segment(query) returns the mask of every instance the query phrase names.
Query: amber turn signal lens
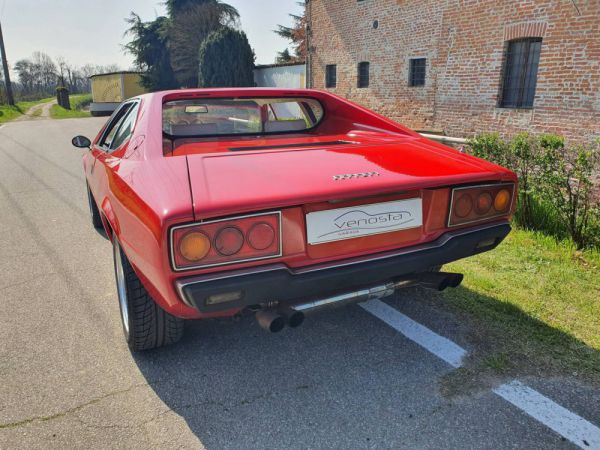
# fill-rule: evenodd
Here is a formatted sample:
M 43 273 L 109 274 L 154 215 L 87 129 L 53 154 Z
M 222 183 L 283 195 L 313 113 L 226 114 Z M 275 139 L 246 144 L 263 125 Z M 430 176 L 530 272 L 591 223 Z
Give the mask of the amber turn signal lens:
M 236 254 L 242 248 L 244 241 L 244 235 L 237 227 L 225 227 L 218 232 L 215 238 L 215 248 L 221 255 L 228 256 Z
M 463 218 L 469 215 L 472 210 L 473 206 L 473 200 L 469 194 L 463 194 L 455 203 L 454 211 L 457 217 Z
M 190 232 L 181 239 L 179 246 L 181 255 L 188 261 L 198 261 L 204 258 L 208 253 L 210 249 L 210 240 L 204 233 L 198 232 Z
M 499 183 L 497 184 L 487 184 L 479 186 L 458 187 L 453 189 L 451 199 L 450 213 L 448 219 L 448 227 L 470 224 L 478 222 L 487 221 L 510 215 L 511 206 L 516 188 L 514 184 L 510 183 Z
M 257 250 L 262 250 L 266 249 L 272 245 L 275 239 L 275 233 L 272 227 L 268 223 L 262 222 L 252 226 L 248 233 L 247 240 L 251 247 Z
M 477 197 L 476 212 L 481 215 L 486 214 L 490 209 L 492 205 L 492 196 L 487 192 L 483 192 Z
M 499 212 L 503 212 L 504 211 L 508 208 L 510 201 L 510 192 L 505 189 L 501 189 L 497 194 L 494 201 L 494 209 Z

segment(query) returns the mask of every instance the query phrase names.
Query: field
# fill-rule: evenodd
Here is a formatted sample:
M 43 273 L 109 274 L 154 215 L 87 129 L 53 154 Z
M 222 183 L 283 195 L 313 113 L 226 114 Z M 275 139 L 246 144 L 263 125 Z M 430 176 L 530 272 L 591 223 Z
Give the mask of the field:
M 472 331 L 469 338 L 474 348 L 468 366 L 449 375 L 448 385 L 454 390 L 463 388 L 467 385 L 503 374 L 507 376 L 532 375 L 576 375 L 600 384 L 600 252 L 595 250 L 579 251 L 569 241 L 558 241 L 541 233 L 515 229 L 501 245 L 493 251 L 444 266 L 444 270 L 465 273 L 465 279 L 461 288 L 448 290 L 439 296 L 452 310 L 468 322 Z
M 91 94 L 84 94 L 80 95 L 70 95 L 70 103 L 71 109 L 69 110 L 65 109 L 58 105 L 53 105 L 50 110 L 50 117 L 54 119 L 75 118 L 89 117 L 91 116 L 89 112 L 83 110 L 86 106 L 90 104 L 92 100 Z

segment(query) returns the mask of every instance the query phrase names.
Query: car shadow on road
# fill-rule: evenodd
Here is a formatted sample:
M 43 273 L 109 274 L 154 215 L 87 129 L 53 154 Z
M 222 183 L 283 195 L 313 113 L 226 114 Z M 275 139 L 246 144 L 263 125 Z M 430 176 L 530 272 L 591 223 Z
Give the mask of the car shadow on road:
M 454 402 L 456 397 L 445 392 L 448 383 L 462 383 L 461 370 L 456 371 L 357 306 L 351 306 L 309 316 L 303 326 L 276 334 L 269 334 L 261 330 L 251 317 L 237 323 L 230 320 L 219 320 L 187 322 L 185 338 L 179 344 L 154 351 L 134 355 L 135 361 L 150 386 L 170 409 L 185 420 L 190 430 L 206 448 L 282 448 L 334 446 L 340 448 L 386 447 L 390 442 L 403 443 L 406 447 L 435 446 L 436 438 L 443 438 L 442 447 L 452 447 L 450 436 L 454 434 L 462 439 L 486 419 L 476 407 L 464 412 Z M 460 295 L 468 295 L 475 304 L 482 304 L 491 310 L 489 320 L 496 321 L 503 315 L 500 327 L 489 327 L 491 322 L 476 317 L 456 308 L 443 294 L 420 289 L 411 289 L 385 301 L 442 334 L 451 333 L 464 334 L 473 351 L 466 366 L 468 371 L 496 364 L 494 375 L 512 376 L 531 373 L 515 363 L 528 356 L 531 368 L 546 370 L 550 361 L 555 361 L 557 374 L 564 363 L 554 352 L 585 354 L 589 361 L 600 361 L 600 354 L 569 335 L 537 321 L 516 307 L 460 287 Z M 466 415 L 464 431 L 455 423 L 433 418 L 443 409 L 453 416 Z M 513 333 L 503 346 L 490 345 L 503 332 Z M 550 342 L 558 347 L 519 342 L 529 338 L 533 341 Z M 508 362 L 485 359 L 498 354 L 507 354 Z M 505 327 L 511 321 L 523 325 L 516 329 Z M 535 359 L 529 352 L 550 352 Z M 474 390 L 469 388 L 457 393 L 469 395 Z M 422 432 L 432 427 L 436 430 L 433 435 Z M 445 330 L 438 329 L 450 322 L 454 322 Z
M 384 441 L 391 432 L 399 436 L 409 432 L 401 422 L 414 422 L 413 417 L 428 417 L 445 401 L 434 393 L 436 380 L 450 368 L 409 344 L 395 331 L 356 306 L 352 306 L 307 317 L 304 325 L 296 329 L 288 329 L 276 334 L 269 334 L 259 328 L 253 318 L 243 319 L 238 323 L 228 320 L 188 322 L 183 342 L 177 345 L 134 356 L 140 370 L 161 400 L 174 412 L 185 419 L 190 429 L 207 449 L 238 448 L 268 448 L 325 447 L 331 442 L 342 448 L 360 448 L 371 442 Z

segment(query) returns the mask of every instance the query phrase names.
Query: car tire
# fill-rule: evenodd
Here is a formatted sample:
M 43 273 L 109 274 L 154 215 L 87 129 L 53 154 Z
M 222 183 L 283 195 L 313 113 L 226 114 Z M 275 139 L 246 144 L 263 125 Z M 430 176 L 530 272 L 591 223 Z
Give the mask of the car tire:
M 142 284 L 121 248 L 118 240 L 114 236 L 113 241 L 113 255 L 121 319 L 126 340 L 130 349 L 134 351 L 148 350 L 175 343 L 180 340 L 183 334 L 184 320 L 171 315 L 162 309 L 151 297 Z
M 103 225 L 100 213 L 96 202 L 88 186 L 87 187 L 87 191 L 88 201 L 91 219 L 93 227 L 97 229 L 103 228 Z

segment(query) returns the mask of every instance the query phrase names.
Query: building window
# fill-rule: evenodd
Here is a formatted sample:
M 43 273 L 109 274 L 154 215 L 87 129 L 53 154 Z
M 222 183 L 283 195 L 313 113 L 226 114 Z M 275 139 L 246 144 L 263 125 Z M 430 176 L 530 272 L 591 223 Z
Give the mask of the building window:
M 541 47 L 542 38 L 530 38 L 510 41 L 508 43 L 503 72 L 503 80 L 499 107 L 506 108 L 532 108 L 533 106 Z
M 326 71 L 325 84 L 326 88 L 335 88 L 337 83 L 337 66 L 334 64 L 330 65 L 326 65 Z
M 414 59 L 410 59 L 409 76 L 409 86 L 425 86 L 426 66 L 426 58 L 416 58 Z
M 365 88 L 369 86 L 369 70 L 370 66 L 369 62 L 360 62 L 358 65 L 358 78 L 357 87 L 360 88 Z

